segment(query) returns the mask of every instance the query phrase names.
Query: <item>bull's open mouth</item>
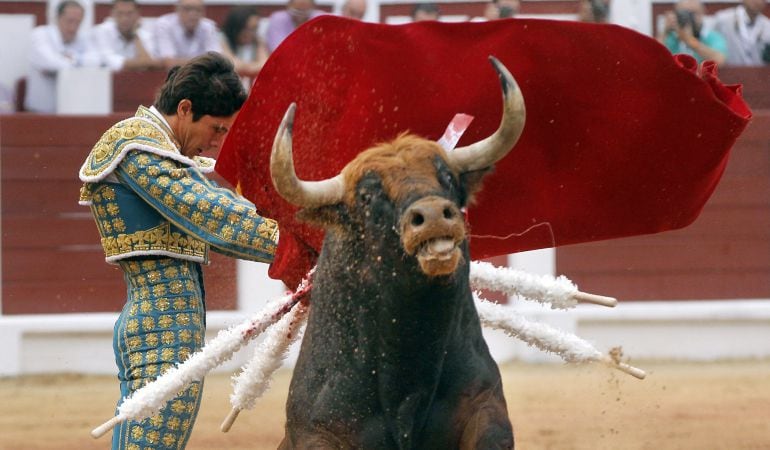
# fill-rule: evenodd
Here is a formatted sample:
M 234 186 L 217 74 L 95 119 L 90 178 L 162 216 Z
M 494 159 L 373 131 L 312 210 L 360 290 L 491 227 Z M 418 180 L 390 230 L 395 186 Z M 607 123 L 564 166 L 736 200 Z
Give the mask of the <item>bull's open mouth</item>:
M 426 275 L 433 276 L 447 275 L 454 272 L 461 256 L 461 252 L 454 239 L 450 237 L 441 237 L 428 240 L 421 245 L 416 253 L 416 255 L 422 270 Z
M 417 257 L 442 260 L 449 259 L 456 246 L 454 240 L 450 237 L 446 237 L 436 238 L 428 240 L 421 245 L 417 253 Z

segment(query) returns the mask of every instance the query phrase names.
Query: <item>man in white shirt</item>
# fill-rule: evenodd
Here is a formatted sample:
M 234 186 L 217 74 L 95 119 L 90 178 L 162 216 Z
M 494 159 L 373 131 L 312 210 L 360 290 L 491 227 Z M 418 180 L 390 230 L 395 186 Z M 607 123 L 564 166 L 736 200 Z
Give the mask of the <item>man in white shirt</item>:
M 100 66 L 100 59 L 98 53 L 87 39 L 78 32 L 84 16 L 84 7 L 75 0 L 64 0 L 57 7 L 56 23 L 37 27 L 33 31 L 31 37 L 31 49 L 29 57 L 30 67 L 27 78 L 27 86 L 25 100 L 25 109 L 32 112 L 47 113 L 56 113 L 56 83 L 58 72 L 66 68 L 79 67 Z
M 114 0 L 110 18 L 94 28 L 93 33 L 93 43 L 98 50 L 105 65 L 114 71 L 127 69 L 132 70 L 157 69 L 163 68 L 162 61 L 154 59 L 153 41 L 149 30 L 140 26 L 140 13 L 136 0 Z
M 762 13 L 766 5 L 766 0 L 743 0 L 743 5 L 719 11 L 715 15 L 715 28 L 724 35 L 727 41 L 728 48 L 726 65 L 735 66 L 757 66 L 770 63 L 770 19 Z
M 175 12 L 164 15 L 158 18 L 155 23 L 155 47 L 157 52 L 156 57 L 165 60 L 167 67 L 182 64 L 191 58 L 201 55 L 209 51 L 222 52 L 221 42 L 215 22 L 205 17 L 205 10 L 203 0 L 179 0 Z

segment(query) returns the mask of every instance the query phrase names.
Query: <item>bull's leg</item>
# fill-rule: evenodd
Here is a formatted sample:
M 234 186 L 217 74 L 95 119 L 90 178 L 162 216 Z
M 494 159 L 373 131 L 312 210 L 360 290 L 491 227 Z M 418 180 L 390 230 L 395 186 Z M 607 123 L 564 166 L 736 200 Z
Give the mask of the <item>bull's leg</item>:
M 514 448 L 513 430 L 508 417 L 506 404 L 501 392 L 497 389 L 490 389 L 489 391 L 483 392 L 471 402 L 476 408 L 469 416 L 462 433 L 459 448 L 463 450 L 506 450 Z

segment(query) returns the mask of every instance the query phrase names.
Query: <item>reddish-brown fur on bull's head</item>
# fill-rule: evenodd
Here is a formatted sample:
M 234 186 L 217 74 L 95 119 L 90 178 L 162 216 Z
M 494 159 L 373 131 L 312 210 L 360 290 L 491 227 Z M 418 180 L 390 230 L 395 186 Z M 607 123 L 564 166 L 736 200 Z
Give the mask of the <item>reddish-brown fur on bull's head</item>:
M 434 161 L 436 157 L 446 161 L 446 152 L 435 142 L 406 133 L 401 135 L 391 142 L 380 144 L 361 153 L 341 171 L 346 189 L 343 199 L 346 203 L 352 204 L 351 200 L 355 195 L 355 187 L 362 176 L 369 172 L 376 172 L 381 180 L 387 196 L 397 203 L 403 201 L 406 196 L 436 191 L 438 183 Z M 458 175 L 457 171 L 453 169 L 454 176 Z

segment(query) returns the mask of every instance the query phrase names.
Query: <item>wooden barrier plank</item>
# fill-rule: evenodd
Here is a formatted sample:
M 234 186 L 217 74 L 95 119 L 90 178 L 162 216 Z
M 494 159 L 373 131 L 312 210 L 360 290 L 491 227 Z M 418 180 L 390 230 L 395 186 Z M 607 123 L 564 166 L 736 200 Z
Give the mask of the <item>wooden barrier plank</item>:
M 755 108 L 752 110 L 753 114 L 751 121 L 738 140 L 738 144 L 746 142 L 747 143 L 754 143 L 758 142 L 767 143 L 767 138 L 766 131 L 770 126 L 770 105 L 764 108 Z M 770 65 L 764 69 L 765 75 L 765 80 L 770 79 Z M 767 83 L 766 80 L 762 87 L 770 91 L 767 87 Z
M 616 239 L 580 244 L 565 246 L 565 250 L 581 246 L 622 248 L 627 247 L 653 247 L 658 245 L 665 246 L 671 243 L 681 242 L 687 245 L 696 245 L 702 242 L 730 242 L 735 239 L 752 240 L 759 242 L 766 240 L 770 241 L 770 211 L 763 207 L 751 208 L 738 208 L 724 207 L 718 214 L 711 211 L 703 214 L 691 225 L 683 229 L 668 231 L 656 234 Z
M 83 215 L 70 218 L 59 216 L 46 217 L 32 214 L 22 215 L 15 215 L 3 214 L 2 220 L 3 240 L 3 250 L 14 249 L 47 249 L 65 246 L 82 245 L 98 245 L 100 240 L 94 220 L 86 207 Z
M 77 181 L 79 171 L 89 152 L 92 147 L 47 147 L 41 146 L 23 147 L 7 146 L 2 149 L 1 161 L 4 181 L 44 179 Z
M 122 275 L 120 270 L 117 266 L 108 264 L 104 261 L 104 255 L 100 248 L 91 248 L 79 250 L 63 250 L 59 248 L 28 249 L 10 248 L 3 248 L 3 282 L 25 281 L 44 282 L 57 282 L 76 279 L 86 282 L 97 280 L 122 280 Z
M 27 214 L 32 211 L 43 216 L 51 217 L 63 213 L 73 213 L 88 212 L 89 208 L 78 204 L 80 188 L 82 184 L 75 178 L 68 180 L 47 180 L 42 178 L 35 180 L 2 180 L 2 204 L 3 214 Z
M 57 283 L 42 283 L 29 281 L 23 282 L 3 282 L 3 300 L 2 311 L 3 315 L 24 314 L 45 314 L 68 313 L 97 312 L 120 312 L 125 302 L 125 296 L 126 290 L 122 283 L 104 280 L 94 281 L 88 284 L 78 280 L 67 280 Z
M 715 270 L 708 272 L 678 273 L 658 272 L 641 274 L 631 273 L 620 276 L 613 274 L 597 274 L 585 275 L 566 271 L 562 274 L 573 280 L 581 290 L 616 297 L 620 302 L 644 300 L 692 300 L 767 298 L 767 294 L 770 290 L 770 279 L 767 275 L 767 271 L 742 271 L 731 272 L 723 270 Z
M 743 87 L 743 95 L 751 109 L 770 109 L 770 89 L 766 89 L 770 78 L 770 68 L 766 67 L 728 67 L 720 68 L 719 73 L 719 78 L 726 84 L 741 84 Z M 766 11 L 770 10 L 768 7 Z
M 124 113 L 104 116 L 66 116 L 26 114 L 0 115 L 0 127 L 3 131 L 0 135 L 0 147 L 57 147 L 80 148 L 90 149 L 111 125 L 129 116 Z
M 165 80 L 166 76 L 166 70 L 154 70 L 150 71 L 121 71 L 113 74 L 113 111 L 131 114 L 135 113 L 139 105 L 143 105 L 148 107 L 152 105 L 157 92 Z
M 684 241 L 689 238 L 717 240 L 723 242 L 729 242 L 735 239 L 753 239 L 759 242 L 766 240 L 770 241 L 770 213 L 766 204 L 760 205 L 743 207 L 739 205 L 728 205 L 718 208 L 710 206 L 690 227 L 672 233 L 672 237 Z
M 729 176 L 725 176 L 721 181 L 708 201 L 706 207 L 707 208 L 727 206 L 736 207 L 749 207 L 753 206 L 766 205 L 770 194 L 770 179 L 767 175 L 743 176 L 733 176 L 732 171 Z M 758 167 L 762 167 L 762 164 L 757 164 Z
M 770 272 L 770 240 L 760 244 L 757 240 L 735 240 L 730 242 L 702 242 L 697 245 L 692 245 L 679 241 L 653 246 L 647 245 L 643 242 L 629 242 L 622 246 L 582 246 L 575 248 L 566 248 L 558 253 L 558 264 L 570 267 L 570 272 L 580 274 L 617 274 L 620 278 L 629 273 L 650 273 L 654 274 L 675 273 L 681 270 L 709 272 L 718 267 L 720 271 L 759 270 Z

